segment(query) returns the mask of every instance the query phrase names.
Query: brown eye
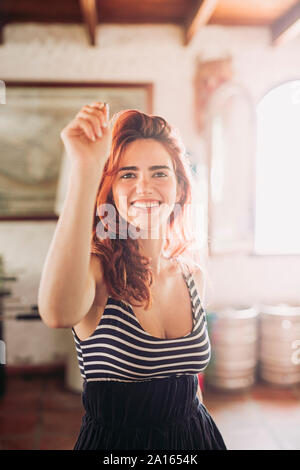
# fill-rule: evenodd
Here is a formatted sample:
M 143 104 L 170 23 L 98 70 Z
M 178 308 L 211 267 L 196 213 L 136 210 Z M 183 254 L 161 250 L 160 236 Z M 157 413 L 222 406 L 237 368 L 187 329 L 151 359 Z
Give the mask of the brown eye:
M 134 173 L 127 173 L 123 175 L 122 174 L 121 179 L 128 179 L 130 178 L 125 178 L 129 175 L 131 175 L 135 176 Z

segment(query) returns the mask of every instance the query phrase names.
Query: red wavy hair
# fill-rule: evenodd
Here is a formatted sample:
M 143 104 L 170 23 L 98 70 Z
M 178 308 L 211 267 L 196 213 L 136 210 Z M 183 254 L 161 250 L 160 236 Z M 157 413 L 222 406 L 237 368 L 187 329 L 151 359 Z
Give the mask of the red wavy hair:
M 178 184 L 182 186 L 181 198 L 179 202 L 181 210 L 177 212 L 173 210 L 168 220 L 165 243 L 163 247 L 163 255 L 172 258 L 186 254 L 197 242 L 192 233 L 191 209 L 193 188 L 193 178 L 182 141 L 177 130 L 169 125 L 163 117 L 149 115 L 134 109 L 127 109 L 113 115 L 112 140 L 111 151 L 104 168 L 97 195 L 95 207 L 95 215 L 93 224 L 91 252 L 97 254 L 102 262 L 105 282 L 109 293 L 113 298 L 138 306 L 144 305 L 145 310 L 151 309 L 152 297 L 150 288 L 153 282 L 153 275 L 150 265 L 150 259 L 140 253 L 137 240 L 130 237 L 124 238 L 120 237 L 122 230 L 118 220 L 120 216 L 113 200 L 112 188 L 119 166 L 120 160 L 127 145 L 137 139 L 155 139 L 165 146 L 172 159 Z M 111 226 L 105 223 L 107 217 L 99 216 L 98 208 L 103 204 L 112 204 L 117 215 L 112 236 Z M 109 233 L 108 237 L 99 238 L 98 224 L 102 224 L 102 229 Z M 191 263 L 189 269 L 193 269 Z M 135 300 L 139 304 L 133 304 Z

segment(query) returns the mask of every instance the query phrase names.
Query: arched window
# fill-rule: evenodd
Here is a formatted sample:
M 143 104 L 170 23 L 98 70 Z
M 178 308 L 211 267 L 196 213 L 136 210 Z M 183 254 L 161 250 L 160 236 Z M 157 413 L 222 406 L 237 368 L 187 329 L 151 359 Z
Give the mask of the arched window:
M 256 199 L 255 222 L 255 254 L 300 254 L 300 80 L 293 80 L 280 85 L 270 91 L 262 98 L 257 107 L 257 140 L 256 163 Z

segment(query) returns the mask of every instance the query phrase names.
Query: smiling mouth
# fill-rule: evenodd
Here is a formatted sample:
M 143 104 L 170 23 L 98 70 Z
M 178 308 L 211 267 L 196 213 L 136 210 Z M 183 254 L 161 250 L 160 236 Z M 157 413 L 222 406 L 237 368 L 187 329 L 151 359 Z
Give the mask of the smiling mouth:
M 159 209 L 159 205 L 156 205 L 151 207 L 143 207 L 133 206 L 138 212 L 149 213 L 156 211 Z
M 145 202 L 135 201 L 130 205 L 138 209 L 145 210 L 153 209 L 159 207 L 161 204 L 161 202 L 156 200 L 157 201 Z

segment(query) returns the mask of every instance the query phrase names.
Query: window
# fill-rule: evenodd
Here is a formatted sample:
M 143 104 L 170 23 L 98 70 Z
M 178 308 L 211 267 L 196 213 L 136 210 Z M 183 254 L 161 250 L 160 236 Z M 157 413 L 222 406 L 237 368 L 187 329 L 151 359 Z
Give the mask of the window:
M 300 80 L 294 80 L 283 84 L 273 89 L 264 96 L 257 107 L 257 141 L 256 164 L 256 195 L 255 226 L 255 254 L 300 254 Z

